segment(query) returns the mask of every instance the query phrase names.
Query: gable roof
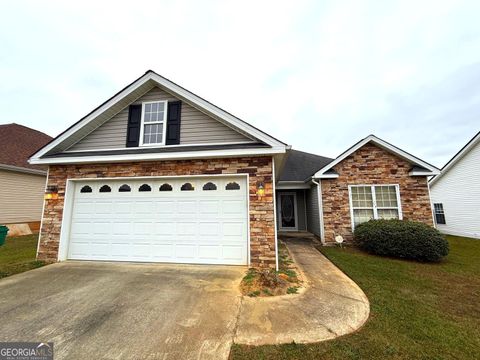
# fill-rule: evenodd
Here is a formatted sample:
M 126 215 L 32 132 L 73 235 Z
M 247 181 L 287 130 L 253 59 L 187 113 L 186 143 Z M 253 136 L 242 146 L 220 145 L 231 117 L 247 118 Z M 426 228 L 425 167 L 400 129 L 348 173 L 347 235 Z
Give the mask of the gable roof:
M 171 81 L 163 77 L 149 69 L 146 73 L 128 85 L 77 122 L 68 128 L 49 143 L 32 156 L 31 163 L 41 163 L 41 159 L 44 155 L 49 154 L 63 148 L 67 148 L 78 140 L 78 136 L 83 137 L 92 131 L 154 87 L 157 86 L 166 90 L 178 98 L 191 104 L 208 115 L 242 133 L 246 134 L 275 149 L 279 150 L 279 152 L 285 152 L 286 144 L 242 120 Z
M 333 159 L 306 152 L 291 149 L 287 153 L 287 159 L 286 159 L 281 173 L 279 177 L 279 181 L 304 181 L 310 179 L 313 174 L 319 169 L 325 166 L 333 160 Z
M 440 174 L 430 179 L 430 185 L 432 185 L 436 182 L 446 173 L 459 161 L 476 146 L 480 143 L 480 131 L 455 154 L 442 168 Z
M 428 176 L 440 174 L 440 170 L 434 166 L 420 159 L 397 147 L 373 135 L 369 135 L 355 144 L 337 157 L 337 158 L 330 163 L 326 165 L 316 172 L 313 177 L 316 178 L 335 178 L 339 176 L 333 171 L 333 167 L 342 161 L 350 155 L 368 143 L 372 143 L 381 148 L 411 163 L 413 167 L 409 174 L 412 176 Z
M 32 165 L 28 163 L 28 159 L 31 154 L 49 142 L 53 138 L 48 135 L 39 131 L 14 123 L 0 125 L 0 142 L 1 146 L 0 157 L 0 165 L 3 169 L 7 169 L 17 171 L 24 169 L 40 170 L 40 173 L 45 173 L 45 166 Z

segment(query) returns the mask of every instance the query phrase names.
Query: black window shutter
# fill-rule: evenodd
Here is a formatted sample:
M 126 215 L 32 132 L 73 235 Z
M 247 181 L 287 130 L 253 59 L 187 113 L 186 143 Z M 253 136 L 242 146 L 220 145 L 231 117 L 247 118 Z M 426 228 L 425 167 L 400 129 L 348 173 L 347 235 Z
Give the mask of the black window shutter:
M 175 101 L 173 102 L 168 102 L 167 119 L 166 145 L 173 145 L 180 144 L 180 137 L 181 115 L 181 101 Z
M 141 121 L 141 117 L 142 105 L 130 105 L 129 108 L 127 131 L 126 147 L 139 147 L 139 141 Z

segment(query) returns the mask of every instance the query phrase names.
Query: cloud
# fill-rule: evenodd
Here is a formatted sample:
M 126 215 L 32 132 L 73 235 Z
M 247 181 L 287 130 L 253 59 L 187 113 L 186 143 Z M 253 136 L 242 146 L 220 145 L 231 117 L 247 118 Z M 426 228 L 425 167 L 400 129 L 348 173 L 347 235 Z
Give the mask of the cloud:
M 391 1 L 387 2 L 369 1 L 256 1 L 231 2 L 225 1 L 139 1 L 127 4 L 110 1 L 84 1 L 79 3 L 18 1 L 5 4 L 0 15 L 0 79 L 0 104 L 3 111 L 2 122 L 18 122 L 56 135 L 148 69 L 154 70 L 299 149 L 334 157 L 363 136 L 374 133 L 440 167 L 480 128 L 478 118 L 480 92 L 477 88 L 480 58 L 480 27 L 477 20 L 480 4 L 466 1 Z

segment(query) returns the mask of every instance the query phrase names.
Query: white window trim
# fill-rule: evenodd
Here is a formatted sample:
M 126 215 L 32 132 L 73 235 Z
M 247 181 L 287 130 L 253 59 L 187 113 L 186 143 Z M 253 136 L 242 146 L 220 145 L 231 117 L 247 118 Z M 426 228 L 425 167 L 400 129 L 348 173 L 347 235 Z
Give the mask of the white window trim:
M 403 220 L 403 215 L 401 203 L 400 198 L 400 188 L 398 184 L 358 184 L 354 185 L 348 185 L 349 199 L 351 222 L 352 232 L 355 228 L 354 213 L 353 201 L 352 196 L 352 188 L 357 187 L 371 187 L 372 193 L 372 200 L 373 204 L 372 205 L 373 209 L 369 207 L 358 207 L 354 209 L 364 209 L 373 210 L 374 218 L 376 221 L 378 218 L 378 212 L 379 208 L 377 207 L 376 198 L 375 187 L 386 186 L 394 186 L 396 190 L 396 195 L 398 207 L 380 207 L 380 210 L 386 210 L 390 209 L 394 210 L 398 210 L 399 220 Z
M 140 133 L 140 137 L 139 142 L 140 146 L 165 146 L 166 141 L 167 123 L 168 101 L 164 100 L 165 101 L 152 101 L 142 102 L 141 124 Z M 145 124 L 144 120 L 145 110 L 145 104 L 153 104 L 155 103 L 164 103 L 164 112 L 163 121 L 150 122 Z M 145 125 L 153 125 L 156 124 L 163 124 L 162 143 L 152 143 L 144 144 L 144 129 Z

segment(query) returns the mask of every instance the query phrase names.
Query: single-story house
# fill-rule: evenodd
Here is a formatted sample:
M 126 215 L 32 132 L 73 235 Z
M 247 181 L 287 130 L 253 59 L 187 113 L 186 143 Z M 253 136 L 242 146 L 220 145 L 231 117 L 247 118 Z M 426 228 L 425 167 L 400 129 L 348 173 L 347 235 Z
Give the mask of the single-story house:
M 430 179 L 431 200 L 433 204 L 436 226 L 443 233 L 480 239 L 480 132 L 478 132 L 442 169 L 440 174 Z
M 277 265 L 277 231 L 308 230 L 321 238 L 324 243 L 331 243 L 338 234 L 350 240 L 354 225 L 371 218 L 395 218 L 413 219 L 433 225 L 427 177 L 439 173 L 435 167 L 374 136 L 368 136 L 334 159 L 295 151 L 288 145 L 152 71 L 148 71 L 69 128 L 31 157 L 30 163 L 49 166 L 47 195 L 37 258 L 49 261 L 78 260 L 139 261 L 249 265 L 255 267 L 273 267 Z
M 6 225 L 10 228 L 9 235 L 34 231 L 39 231 L 42 214 L 43 198 L 45 188 L 48 165 L 33 165 L 28 163 L 28 158 L 36 151 L 50 141 L 51 137 L 39 131 L 14 123 L 0 125 L 0 219 L 0 225 Z

